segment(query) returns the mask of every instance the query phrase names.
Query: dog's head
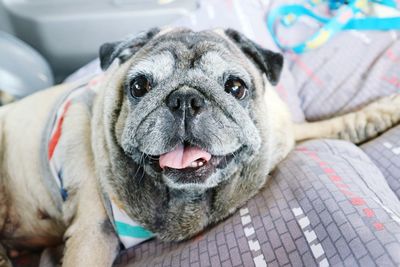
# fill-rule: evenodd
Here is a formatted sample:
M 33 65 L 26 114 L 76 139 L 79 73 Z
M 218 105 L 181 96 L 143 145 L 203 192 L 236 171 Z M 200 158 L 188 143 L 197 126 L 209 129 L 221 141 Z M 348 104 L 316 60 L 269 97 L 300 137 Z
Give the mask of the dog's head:
M 190 237 L 212 222 L 216 222 L 231 213 L 257 192 L 267 179 L 267 172 L 288 150 L 272 144 L 279 143 L 284 137 L 274 138 L 270 136 L 285 135 L 277 132 L 273 119 L 281 120 L 279 101 L 269 85 L 277 83 L 283 63 L 281 55 L 262 48 L 234 30 L 220 30 L 196 32 L 185 29 L 160 30 L 154 29 L 123 41 L 103 45 L 100 50 L 101 67 L 106 70 L 103 87 L 94 107 L 92 130 L 95 162 L 103 189 L 116 197 L 130 216 L 163 239 L 178 240 Z
M 106 70 L 114 60 L 118 59 L 120 64 L 127 64 L 122 86 L 124 97 L 121 108 L 122 111 L 115 126 L 115 135 L 118 143 L 125 153 L 138 164 L 144 167 L 144 171 L 151 176 L 161 176 L 163 181 L 172 188 L 201 190 L 214 187 L 237 172 L 259 152 L 262 140 L 260 133 L 261 118 L 255 117 L 255 109 L 263 102 L 256 99 L 264 94 L 266 80 L 273 85 L 277 83 L 284 60 L 281 55 L 262 48 L 234 30 L 222 30 L 195 32 L 185 29 L 163 30 L 154 29 L 140 35 L 120 42 L 104 44 L 100 50 L 101 67 Z M 268 79 L 262 79 L 264 74 Z

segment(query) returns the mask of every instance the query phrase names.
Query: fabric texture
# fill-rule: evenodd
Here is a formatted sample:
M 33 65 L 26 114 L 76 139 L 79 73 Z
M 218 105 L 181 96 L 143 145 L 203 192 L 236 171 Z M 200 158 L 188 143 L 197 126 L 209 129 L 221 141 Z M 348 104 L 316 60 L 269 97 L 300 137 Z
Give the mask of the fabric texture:
M 400 126 L 397 126 L 375 139 L 361 146 L 363 150 L 379 168 L 381 171 L 391 189 L 396 195 L 400 200 Z

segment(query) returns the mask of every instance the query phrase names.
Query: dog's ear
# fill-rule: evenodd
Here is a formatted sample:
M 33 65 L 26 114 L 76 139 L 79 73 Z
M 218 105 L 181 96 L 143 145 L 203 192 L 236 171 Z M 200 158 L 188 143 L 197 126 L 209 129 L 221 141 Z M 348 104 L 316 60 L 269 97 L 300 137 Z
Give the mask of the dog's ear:
M 237 44 L 242 51 L 258 66 L 261 71 L 265 73 L 268 79 L 272 85 L 276 85 L 279 80 L 283 65 L 283 57 L 280 53 L 276 53 L 261 47 L 254 42 L 249 39 L 245 36 L 237 31 L 232 29 L 226 29 L 225 33 L 233 42 Z
M 99 52 L 100 64 L 102 69 L 105 70 L 111 65 L 113 61 L 117 58 L 119 59 L 121 63 L 125 62 L 158 33 L 160 32 L 160 28 L 153 28 L 148 31 L 139 33 L 139 34 L 126 38 L 125 40 L 111 43 L 106 43 L 101 46 Z

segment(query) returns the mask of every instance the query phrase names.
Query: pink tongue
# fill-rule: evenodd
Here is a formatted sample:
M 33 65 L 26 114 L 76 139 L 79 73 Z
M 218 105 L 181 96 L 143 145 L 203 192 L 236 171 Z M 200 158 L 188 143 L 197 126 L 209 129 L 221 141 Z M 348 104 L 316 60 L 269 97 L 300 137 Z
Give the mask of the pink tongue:
M 211 159 L 211 154 L 205 151 L 198 147 L 185 147 L 182 145 L 178 145 L 174 150 L 164 154 L 160 156 L 159 161 L 160 167 L 164 169 L 167 167 L 175 169 L 183 169 L 191 166 L 191 163 L 197 160 L 201 159 L 207 162 Z

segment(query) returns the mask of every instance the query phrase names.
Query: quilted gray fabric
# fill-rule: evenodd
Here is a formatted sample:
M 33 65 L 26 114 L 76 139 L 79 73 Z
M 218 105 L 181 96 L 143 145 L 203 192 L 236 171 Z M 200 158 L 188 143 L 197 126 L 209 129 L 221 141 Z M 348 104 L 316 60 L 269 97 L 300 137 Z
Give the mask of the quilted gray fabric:
M 375 139 L 361 146 L 364 151 L 379 168 L 386 179 L 390 187 L 400 200 L 400 126 L 397 126 Z
M 395 32 L 358 32 L 357 34 L 351 33 L 344 33 L 336 36 L 322 48 L 300 56 L 294 55 L 288 55 L 291 64 L 290 69 L 294 77 L 305 116 L 309 120 L 317 120 L 352 111 L 381 96 L 392 94 L 399 91 L 400 87 L 399 72 L 400 74 L 400 34 Z

